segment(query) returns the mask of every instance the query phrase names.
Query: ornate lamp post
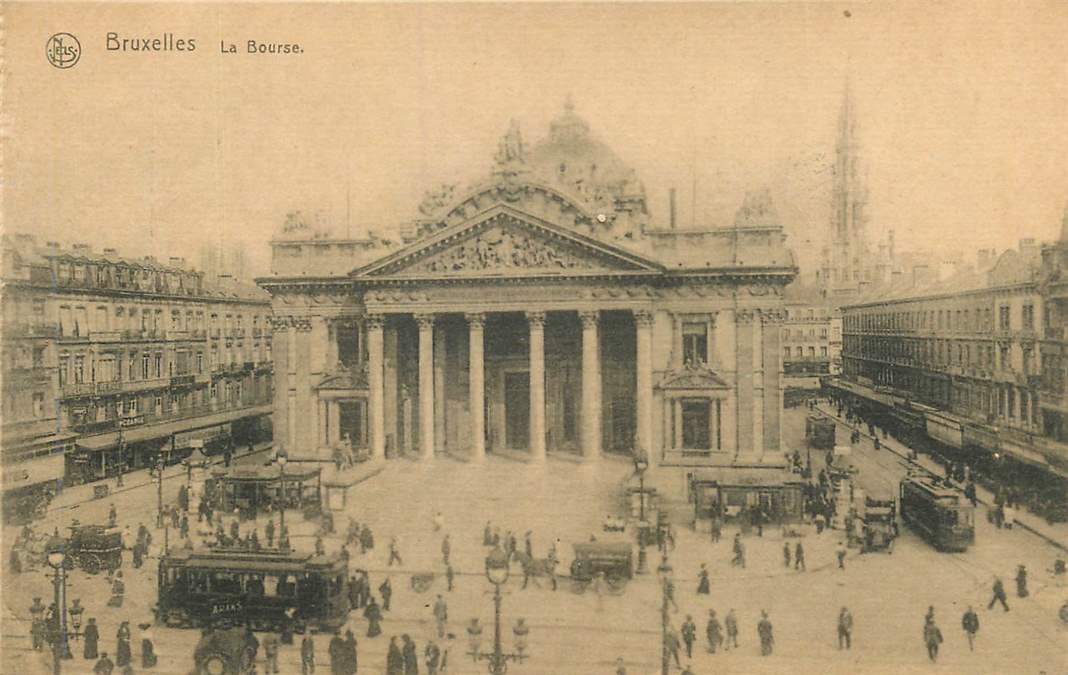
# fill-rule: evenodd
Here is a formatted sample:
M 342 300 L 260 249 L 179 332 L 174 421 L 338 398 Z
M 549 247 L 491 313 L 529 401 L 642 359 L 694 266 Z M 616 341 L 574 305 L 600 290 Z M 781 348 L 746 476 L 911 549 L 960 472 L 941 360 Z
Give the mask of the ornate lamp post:
M 165 465 L 162 452 L 157 455 L 157 461 L 154 470 L 156 474 L 157 490 L 157 528 L 163 528 L 163 504 L 162 493 L 163 477 Z
M 644 478 L 645 472 L 648 468 L 648 463 L 643 454 L 635 456 L 634 460 L 635 468 L 639 477 L 639 484 L 640 510 L 638 528 L 639 550 L 638 564 L 636 574 L 647 574 L 646 535 L 646 531 L 647 525 L 645 521 L 645 497 Z
M 57 675 L 61 674 L 61 660 L 72 658 L 67 641 L 65 591 L 66 591 L 65 550 L 66 542 L 57 535 L 50 540 L 47 549 L 46 558 L 47 564 L 55 571 L 52 575 L 54 592 L 55 622 L 55 637 L 53 641 L 53 674 Z
M 279 538 L 285 531 L 285 517 L 286 503 L 285 480 L 285 467 L 289 457 L 283 449 L 279 449 L 276 455 L 276 461 L 279 467 L 280 472 L 279 489 L 280 496 L 279 505 L 280 525 Z
M 669 628 L 669 622 L 668 605 L 669 601 L 668 592 L 668 584 L 672 579 L 673 569 L 665 555 L 657 569 L 657 574 L 661 583 L 662 599 L 661 608 L 662 652 L 661 675 L 670 675 L 670 664 L 669 659 L 670 655 L 667 646 L 667 639 Z
M 487 557 L 485 562 L 486 576 L 494 586 L 495 621 L 494 626 L 494 644 L 492 652 L 479 652 L 481 630 L 474 632 L 469 628 L 469 636 L 471 643 L 471 655 L 475 661 L 487 660 L 490 675 L 504 675 L 507 671 L 507 662 L 511 660 L 521 662 L 528 657 L 526 651 L 529 628 L 522 619 L 518 619 L 513 631 L 516 647 L 516 653 L 504 653 L 501 641 L 501 586 L 506 583 L 509 576 L 509 556 L 497 546 Z M 473 621 L 472 626 L 477 624 Z

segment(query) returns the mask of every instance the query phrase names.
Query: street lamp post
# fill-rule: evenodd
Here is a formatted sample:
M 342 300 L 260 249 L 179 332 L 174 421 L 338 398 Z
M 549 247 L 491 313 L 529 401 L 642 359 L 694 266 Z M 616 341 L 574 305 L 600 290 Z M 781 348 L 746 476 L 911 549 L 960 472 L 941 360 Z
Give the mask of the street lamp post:
M 54 569 L 52 576 L 53 582 L 56 632 L 53 642 L 53 674 L 57 675 L 61 674 L 61 660 L 72 658 L 67 640 L 65 594 L 66 589 L 65 556 L 65 542 L 56 535 L 49 543 L 46 558 L 47 564 Z
M 669 627 L 669 622 L 668 605 L 669 601 L 668 590 L 668 585 L 672 577 L 673 569 L 668 560 L 666 555 L 664 555 L 660 564 L 657 569 L 657 573 L 661 583 L 662 598 L 661 609 L 662 652 L 661 669 L 661 675 L 670 675 L 670 654 L 668 648 L 667 642 Z
M 157 476 L 157 528 L 163 528 L 163 505 L 162 490 L 163 484 L 164 460 L 161 452 L 158 456 L 155 469 Z
M 640 508 L 638 529 L 639 549 L 639 553 L 637 569 L 637 574 L 647 574 L 646 536 L 645 531 L 646 526 L 645 519 L 645 499 L 644 478 L 645 472 L 648 468 L 648 462 L 643 455 L 635 456 L 634 462 L 639 478 L 639 484 Z
M 487 557 L 485 563 L 487 577 L 494 586 L 495 621 L 494 626 L 494 643 L 492 652 L 480 652 L 476 640 L 472 637 L 472 650 L 470 654 L 475 660 L 487 660 L 490 675 L 505 675 L 508 661 L 522 662 L 527 656 L 526 651 L 529 628 L 520 617 L 513 629 L 516 648 L 516 653 L 504 653 L 501 640 L 501 607 L 502 599 L 501 586 L 507 581 L 509 574 L 509 556 L 497 546 Z
M 279 533 L 280 539 L 285 530 L 285 513 L 286 505 L 285 482 L 285 467 L 288 460 L 288 457 L 284 450 L 280 449 L 276 455 L 276 461 L 279 467 L 280 473 L 279 492 L 280 496 L 279 501 L 280 528 Z

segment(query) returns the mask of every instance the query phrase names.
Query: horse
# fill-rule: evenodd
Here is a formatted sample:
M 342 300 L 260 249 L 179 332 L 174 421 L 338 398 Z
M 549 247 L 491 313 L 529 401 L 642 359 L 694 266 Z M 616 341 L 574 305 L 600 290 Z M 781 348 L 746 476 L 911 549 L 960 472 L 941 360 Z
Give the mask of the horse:
M 533 579 L 536 587 L 540 588 L 540 584 L 537 582 L 538 577 L 547 577 L 551 581 L 554 588 L 556 587 L 556 577 L 555 570 L 557 561 L 551 558 L 535 558 L 522 551 L 517 551 L 512 555 L 519 563 L 523 569 L 524 581 L 524 588 L 528 579 Z

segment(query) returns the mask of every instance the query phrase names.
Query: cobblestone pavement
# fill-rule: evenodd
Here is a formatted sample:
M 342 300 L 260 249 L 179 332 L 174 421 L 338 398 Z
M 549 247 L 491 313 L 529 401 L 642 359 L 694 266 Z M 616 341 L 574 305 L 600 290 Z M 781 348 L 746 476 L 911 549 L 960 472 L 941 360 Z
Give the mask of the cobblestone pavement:
M 850 553 L 844 571 L 836 568 L 837 533 L 805 530 L 807 572 L 782 567 L 782 533 L 768 528 L 764 537 L 747 536 L 748 567 L 743 570 L 729 566 L 732 530 L 717 545 L 680 522 L 676 548 L 669 556 L 675 572 L 679 610 L 669 616 L 675 628 L 691 613 L 702 636 L 709 608 L 721 617 L 733 606 L 741 628 L 739 650 L 707 655 L 700 639 L 690 662 L 695 673 L 865 673 L 910 672 L 979 673 L 1065 672 L 1067 632 L 1051 607 L 1068 592 L 1043 571 L 1053 565 L 1054 549 L 1025 531 L 997 531 L 978 516 L 977 544 L 964 554 L 941 554 L 906 530 L 891 555 Z M 375 531 L 376 549 L 366 556 L 355 555 L 351 566 L 368 568 L 374 588 L 388 575 L 394 588 L 394 607 L 386 616 L 383 636 L 368 640 L 365 621 L 352 612 L 349 623 L 359 642 L 360 673 L 383 673 L 389 636 L 409 633 L 421 648 L 435 634 L 431 610 L 437 592 L 445 596 L 450 612 L 449 673 L 486 673 L 486 664 L 472 664 L 461 624 L 479 616 L 487 639 L 492 635 L 493 609 L 491 587 L 483 575 L 482 527 L 487 522 L 516 533 L 521 549 L 525 531 L 532 530 L 535 556 L 543 556 L 554 539 L 561 556 L 560 571 L 568 570 L 571 544 L 589 539 L 626 541 L 627 536 L 600 533 L 601 517 L 620 508 L 620 487 L 632 472 L 629 463 L 611 457 L 593 466 L 552 458 L 542 467 L 491 456 L 482 466 L 441 457 L 430 463 L 391 460 L 380 474 L 359 485 L 350 499 L 349 515 Z M 620 593 L 597 599 L 593 593 L 575 594 L 565 578 L 555 593 L 545 585 L 523 588 L 517 567 L 506 586 L 502 612 L 506 647 L 512 646 L 511 625 L 521 615 L 531 627 L 527 661 L 509 666 L 510 674 L 614 674 L 616 657 L 624 657 L 630 673 L 659 673 L 660 593 L 654 574 L 636 578 Z M 113 652 L 117 622 L 127 618 L 134 627 L 135 655 L 140 642 L 135 624 L 148 619 L 155 597 L 155 560 L 134 572 L 127 559 L 128 593 L 124 608 L 105 608 L 104 580 L 73 572 L 69 597 L 80 597 L 102 628 L 101 648 Z M 158 673 L 188 674 L 198 631 L 157 628 Z M 870 494 L 893 490 L 905 468 L 894 457 L 863 447 L 857 449 L 861 486 Z M 47 672 L 47 659 L 29 651 L 28 629 L 5 622 L 4 672 Z M 50 581 L 41 571 L 23 573 L 16 584 L 4 583 L 4 606 L 25 622 L 33 595 L 51 597 Z M 150 524 L 155 506 L 154 486 L 115 495 L 122 522 Z M 924 613 L 931 604 L 946 639 L 938 663 L 929 663 L 921 638 Z M 841 606 L 849 606 L 856 622 L 852 651 L 837 650 L 836 617 Z M 775 626 L 775 654 L 760 657 L 755 627 L 763 608 Z M 440 546 L 443 532 L 451 534 L 453 563 L 459 574 L 454 592 L 445 591 Z M 959 619 L 968 603 L 979 611 L 981 627 L 975 652 L 969 652 Z M 995 572 L 1006 580 L 1011 611 L 987 611 L 990 583 Z M 786 416 L 786 448 L 803 447 L 804 412 L 790 409 Z M 1032 576 L 1030 599 L 1015 599 L 1011 577 L 1018 563 L 1027 564 Z M 297 547 L 312 547 L 314 523 L 287 516 Z M 299 673 L 299 644 L 281 649 L 281 672 Z M 712 576 L 712 595 L 696 596 L 697 571 L 706 562 Z M 418 594 L 408 585 L 411 573 L 435 573 L 433 588 Z M 82 521 L 105 518 L 108 500 L 83 505 Z M 387 566 L 389 536 L 398 535 L 403 565 Z M 79 658 L 64 664 L 66 673 L 91 673 L 90 663 Z M 321 670 L 326 664 L 327 636 L 315 636 Z M 446 523 L 442 532 L 434 532 L 433 517 L 440 510 Z M 173 499 L 177 481 L 168 481 L 166 498 Z M 650 570 L 656 569 L 660 555 L 650 550 Z M 327 548 L 338 548 L 341 537 L 332 537 Z

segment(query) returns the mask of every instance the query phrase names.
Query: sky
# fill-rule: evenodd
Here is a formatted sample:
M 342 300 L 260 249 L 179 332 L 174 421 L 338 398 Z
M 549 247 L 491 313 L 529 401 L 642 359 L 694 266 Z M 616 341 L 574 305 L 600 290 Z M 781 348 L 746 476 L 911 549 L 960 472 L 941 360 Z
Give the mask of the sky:
M 794 247 L 814 248 L 827 236 L 836 122 L 847 78 L 853 91 L 869 188 L 872 237 L 894 229 L 899 248 L 951 252 L 1013 247 L 1020 237 L 1056 238 L 1068 197 L 1068 3 L 654 4 L 629 5 L 107 4 L 5 4 L 3 228 L 66 242 L 83 241 L 132 255 L 195 256 L 205 241 L 243 246 L 257 272 L 266 272 L 268 241 L 290 211 L 321 212 L 342 231 L 387 230 L 412 217 L 424 192 L 444 182 L 466 182 L 487 173 L 499 138 L 515 117 L 528 143 L 544 137 L 568 94 L 593 130 L 639 173 L 656 222 L 666 222 L 668 189 L 678 188 L 680 222 L 729 225 L 747 190 L 769 187 Z M 194 38 L 196 51 L 156 53 L 107 51 L 107 32 L 126 37 Z M 76 66 L 58 70 L 45 59 L 48 38 L 59 31 L 78 36 L 83 51 Z M 299 43 L 303 53 L 286 55 L 221 54 L 220 41 L 244 51 L 248 41 Z

